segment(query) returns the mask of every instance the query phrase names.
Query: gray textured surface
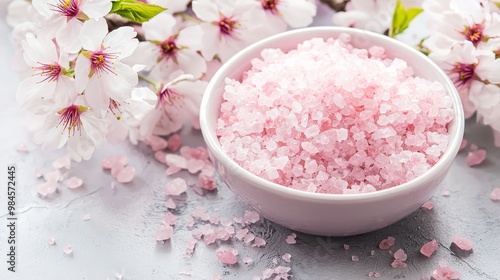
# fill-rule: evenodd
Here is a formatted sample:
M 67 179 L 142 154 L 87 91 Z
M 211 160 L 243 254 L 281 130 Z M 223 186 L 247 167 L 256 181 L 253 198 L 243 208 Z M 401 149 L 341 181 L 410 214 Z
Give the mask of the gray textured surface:
M 84 178 L 84 187 L 73 191 L 61 186 L 59 193 L 48 199 L 39 198 L 34 187 L 41 182 L 34 175 L 37 169 L 49 172 L 51 163 L 60 153 L 44 153 L 32 144 L 30 135 L 25 126 L 29 121 L 15 103 L 14 92 L 18 83 L 17 76 L 8 68 L 13 51 L 7 40 L 8 28 L 3 20 L 4 14 L 2 9 L 0 24 L 0 61 L 1 103 L 0 117 L 1 169 L 11 162 L 17 164 L 19 185 L 17 199 L 19 208 L 18 247 L 18 270 L 17 274 L 7 273 L 5 260 L 6 248 L 6 207 L 5 190 L 0 193 L 0 279 L 24 280 L 45 279 L 115 279 L 114 272 L 121 272 L 125 279 L 211 279 L 215 275 L 222 275 L 224 279 L 250 279 L 255 275 L 261 275 L 265 268 L 275 266 L 272 259 L 277 258 L 280 264 L 284 264 L 280 257 L 286 251 L 292 255 L 291 267 L 295 279 L 368 279 L 368 272 L 380 272 L 382 279 L 419 279 L 430 274 L 440 259 L 446 259 L 452 267 L 460 271 L 463 279 L 500 279 L 500 204 L 490 200 L 488 196 L 494 187 L 500 187 L 500 149 L 492 147 L 492 136 L 488 129 L 470 122 L 466 128 L 466 136 L 471 142 L 488 149 L 488 160 L 478 168 L 466 167 L 464 153 L 459 154 L 445 183 L 433 199 L 436 207 L 430 211 L 419 210 L 399 223 L 375 232 L 353 237 L 339 238 L 318 237 L 298 233 L 297 244 L 288 246 L 284 241 L 290 230 L 264 220 L 250 227 L 256 235 L 265 237 L 268 243 L 264 248 L 253 248 L 237 242 L 233 243 L 242 256 L 249 256 L 255 260 L 255 264 L 224 267 L 215 258 L 216 245 L 198 245 L 192 258 L 183 256 L 191 232 L 182 224 L 196 205 L 202 205 L 221 218 L 241 216 L 246 208 L 222 184 L 217 193 L 201 197 L 188 189 L 185 204 L 174 211 L 180 220 L 171 241 L 164 245 L 155 243 L 153 235 L 166 210 L 162 188 L 168 179 L 164 174 L 164 167 L 154 159 L 148 147 L 138 145 L 103 146 L 92 160 L 74 165 L 67 175 L 75 175 Z M 100 161 L 108 155 L 125 153 L 139 173 L 133 183 L 125 185 L 118 184 L 115 190 L 110 189 L 111 176 L 100 168 Z M 393 250 L 403 248 L 408 254 L 408 269 L 392 269 L 390 253 L 376 248 L 379 242 L 388 236 L 394 236 L 396 240 Z M 470 238 L 475 244 L 473 253 L 467 255 L 454 253 L 450 248 L 450 238 L 455 234 Z M 418 253 L 420 246 L 435 237 L 441 244 L 435 255 L 428 259 Z M 186 143 L 193 146 L 202 144 L 200 133 L 186 130 L 182 132 Z M 21 143 L 27 143 L 31 151 L 27 154 L 16 152 L 15 147 Z M 63 246 L 69 243 L 73 244 L 74 254 L 70 257 L 63 254 Z M 46 242 L 49 237 L 56 238 L 56 246 L 49 246 Z M 440 192 L 445 189 L 450 190 L 450 197 L 443 197 Z M 358 255 L 360 262 L 351 262 L 351 255 Z M 87 213 L 93 218 L 86 222 L 81 219 Z M 342 248 L 345 243 L 351 245 L 348 252 Z M 369 256 L 372 249 L 376 251 L 375 256 Z M 180 275 L 188 271 L 192 276 Z

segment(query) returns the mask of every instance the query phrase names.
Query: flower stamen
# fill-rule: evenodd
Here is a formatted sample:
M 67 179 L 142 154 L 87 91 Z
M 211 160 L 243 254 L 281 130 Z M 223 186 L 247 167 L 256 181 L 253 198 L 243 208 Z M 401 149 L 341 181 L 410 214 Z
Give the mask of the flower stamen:
M 59 0 L 59 4 L 48 4 L 51 6 L 51 10 L 59 13 L 64 16 L 72 18 L 77 16 L 79 12 L 79 6 L 78 0 Z
M 261 4 L 264 10 L 266 10 L 274 14 L 276 14 L 278 13 L 277 6 L 279 2 L 279 0 L 261 0 Z
M 100 77 L 105 73 L 110 73 L 117 74 L 114 72 L 114 68 L 112 65 L 112 60 L 118 59 L 118 55 L 114 53 L 107 53 L 103 51 L 105 50 L 100 50 L 90 54 L 91 70 L 91 76 L 95 73 L 99 77 Z
M 237 27 L 237 21 L 232 20 L 232 19 L 227 17 L 223 17 L 218 23 L 220 30 L 221 34 L 231 36 L 234 31 Z
M 452 80 L 459 91 L 466 90 L 468 89 L 475 76 L 475 71 L 476 65 L 472 64 L 456 63 L 453 68 L 449 71 L 449 75 Z
M 33 67 L 33 71 L 36 72 L 32 75 L 38 75 L 43 77 L 43 79 L 37 83 L 41 83 L 47 81 L 51 82 L 53 81 L 57 81 L 61 73 L 62 69 L 62 67 L 58 64 L 48 64 L 37 62 L 41 66 L 35 67 Z
M 166 59 L 173 58 L 173 60 L 176 56 L 176 54 L 179 49 L 177 46 L 173 37 L 170 37 L 170 38 L 166 40 L 160 44 L 162 58 L 168 58 Z
M 69 106 L 58 111 L 57 114 L 59 114 L 59 122 L 57 126 L 62 125 L 63 127 L 63 134 L 66 129 L 68 132 L 68 137 L 74 136 L 76 130 L 81 134 L 81 125 L 82 127 L 81 114 L 89 109 L 87 107 L 73 104 Z
M 464 31 L 463 32 L 465 39 L 471 42 L 476 46 L 477 44 L 483 40 L 483 32 L 484 26 L 481 24 L 474 24 L 471 26 L 466 26 Z
M 108 108 L 112 114 L 116 117 L 117 120 L 120 120 L 121 118 L 122 111 L 120 109 L 121 104 L 118 102 L 110 98 L 110 102 Z

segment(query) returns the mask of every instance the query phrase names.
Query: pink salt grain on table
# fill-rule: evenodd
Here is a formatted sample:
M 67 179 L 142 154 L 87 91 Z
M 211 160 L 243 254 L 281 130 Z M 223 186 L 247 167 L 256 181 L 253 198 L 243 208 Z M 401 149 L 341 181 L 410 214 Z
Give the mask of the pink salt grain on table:
M 386 238 L 388 239 L 384 239 L 380 242 L 379 247 L 381 249 L 386 250 L 393 246 L 395 241 L 395 238 L 391 237 Z
M 371 192 L 399 185 L 422 174 L 437 162 L 448 146 L 449 138 L 447 125 L 453 118 L 452 101 L 442 84 L 413 76 L 413 71 L 404 60 L 386 58 L 383 48 L 375 47 L 369 52 L 351 47 L 348 36 L 340 40 L 315 38 L 298 45 L 297 49 L 286 53 L 278 49 L 267 49 L 261 52 L 262 58 L 253 59 L 251 69 L 242 75 L 242 81 L 227 79 L 216 130 L 221 146 L 233 160 L 251 173 L 278 184 L 300 190 L 321 193 L 358 193 Z
M 460 250 L 467 251 L 471 251 L 473 247 L 473 245 L 471 241 L 465 238 L 458 236 L 452 236 L 451 241 L 452 239 L 452 243 L 454 243 Z
M 216 255 L 219 260 L 222 264 L 227 264 L 231 265 L 236 264 L 238 260 L 237 259 L 238 251 L 233 248 L 226 248 L 222 247 L 216 250 Z
M 437 250 L 438 246 L 438 244 L 436 240 L 434 238 L 433 240 L 426 243 L 421 247 L 420 252 L 423 255 L 427 257 L 431 257 L 432 254 Z
M 490 199 L 493 201 L 500 201 L 500 188 L 494 188 L 491 193 L 490 195 Z

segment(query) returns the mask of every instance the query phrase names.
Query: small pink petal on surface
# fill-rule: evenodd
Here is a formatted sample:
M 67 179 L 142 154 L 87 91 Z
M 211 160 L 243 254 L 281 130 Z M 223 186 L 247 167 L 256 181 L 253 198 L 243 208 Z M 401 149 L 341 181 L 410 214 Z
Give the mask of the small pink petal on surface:
M 127 166 L 120 170 L 117 175 L 116 178 L 117 181 L 121 183 L 128 183 L 132 181 L 134 179 L 136 171 L 135 168 L 129 165 L 127 165 Z
M 478 165 L 482 163 L 486 158 L 486 150 L 481 149 L 477 149 L 479 150 L 472 151 L 467 155 L 466 162 L 470 167 Z
M 490 195 L 490 199 L 493 201 L 500 201 L 500 188 L 494 188 L 491 193 Z
M 436 240 L 434 238 L 433 240 L 426 243 L 421 247 L 420 252 L 423 255 L 427 257 L 431 257 L 432 254 L 437 250 L 438 246 L 438 244 Z
M 189 173 L 194 174 L 200 171 L 201 171 L 205 164 L 205 160 L 191 159 L 187 161 L 187 169 Z
M 165 158 L 166 162 L 167 165 L 171 167 L 176 167 L 182 169 L 186 169 L 187 167 L 187 163 L 186 158 L 183 157 L 183 156 L 172 154 L 167 154 Z
M 263 239 L 259 237 L 255 237 L 254 242 L 252 246 L 253 247 L 262 247 L 266 245 L 266 241 Z
M 166 195 L 171 195 L 176 196 L 180 195 L 186 191 L 187 189 L 187 184 L 185 180 L 181 178 L 176 178 L 174 179 L 169 181 L 165 186 L 165 191 Z
M 158 136 L 153 135 L 149 137 L 148 142 L 148 143 L 154 151 L 159 151 L 164 149 L 167 148 L 168 144 L 167 140 L 164 139 Z
M 477 145 L 472 143 L 470 146 L 470 150 L 473 151 L 477 151 L 479 149 Z
M 386 238 L 388 239 L 384 239 L 380 242 L 379 247 L 381 249 L 386 250 L 393 246 L 395 241 L 395 238 L 391 237 Z
M 221 247 L 216 250 L 216 255 L 219 260 L 222 264 L 227 264 L 232 265 L 237 263 L 237 259 L 238 251 L 233 248 L 227 248 Z
M 296 236 L 298 236 L 294 233 L 290 233 L 292 234 L 288 235 L 285 241 L 286 243 L 291 245 L 296 244 Z
M 72 246 L 71 244 L 68 244 L 64 246 L 63 251 L 66 255 L 68 255 L 72 254 L 73 251 Z
M 344 251 L 345 249 L 346 251 L 350 249 L 350 246 L 347 244 L 343 244 Z
M 469 240 L 465 238 L 458 236 L 452 236 L 451 241 L 452 239 L 452 243 L 453 243 L 461 250 L 465 251 L 469 251 L 473 249 L 473 243 Z
M 468 145 L 468 141 L 464 138 L 463 137 L 459 150 L 460 151 L 464 150 L 467 146 Z
M 253 259 L 249 257 L 244 257 L 243 256 L 242 261 L 244 264 L 249 264 L 253 263 Z
M 161 224 L 157 230 L 156 231 L 154 237 L 156 241 L 165 241 L 171 238 L 173 234 L 173 227 L 167 224 Z
M 171 166 L 169 167 L 165 170 L 165 174 L 168 175 L 172 175 L 177 173 L 183 169 L 177 167 Z
M 442 196 L 447 197 L 449 197 L 451 193 L 450 192 L 449 190 L 445 190 L 442 192 Z
M 19 152 L 25 153 L 29 152 L 28 148 L 26 144 L 22 143 L 23 144 L 19 144 L 16 149 Z
M 167 208 L 171 209 L 175 209 L 176 207 L 176 205 L 174 201 L 170 198 L 168 198 L 166 202 L 166 204 Z
M 51 245 L 55 245 L 56 242 L 54 238 L 53 237 L 49 237 L 51 238 L 48 238 L 48 244 Z
M 50 181 L 41 184 L 36 187 L 37 188 L 37 192 L 43 197 L 45 197 L 50 194 L 55 193 L 57 189 L 57 183 L 55 182 Z
M 164 164 L 166 164 L 166 158 L 165 160 L 166 154 L 166 153 L 162 151 L 156 151 L 154 155 L 157 161 L 158 160 L 160 162 Z
M 166 147 L 172 151 L 176 151 L 178 150 L 180 146 L 182 141 L 181 142 L 181 137 L 177 134 L 173 134 L 168 140 L 168 146 Z
M 89 214 L 85 214 L 82 219 L 84 220 L 82 221 L 87 221 L 91 220 L 91 215 Z
M 291 260 L 291 255 L 292 254 L 286 253 L 281 257 L 285 262 L 289 263 Z
M 434 207 L 434 205 L 432 201 L 428 201 L 424 203 L 424 204 L 420 207 L 427 210 L 432 210 Z
M 75 176 L 71 176 L 73 177 L 68 178 L 64 183 L 67 187 L 71 189 L 75 189 L 81 187 L 83 183 L 83 181 L 82 179 Z
M 175 225 L 176 221 L 176 217 L 170 212 L 168 211 L 165 215 L 162 220 L 163 222 L 172 226 Z
M 104 159 L 101 164 L 102 169 L 112 169 L 113 166 L 125 166 L 127 163 L 127 157 L 124 155 L 112 155 L 114 156 L 110 156 Z
M 359 257 L 354 255 L 352 257 L 351 255 L 351 260 L 354 262 L 358 262 L 359 261 Z
M 71 167 L 71 159 L 69 155 L 68 153 L 68 155 L 64 155 L 56 159 L 52 164 L 53 167 L 57 169 L 66 168 L 66 169 L 70 169 Z

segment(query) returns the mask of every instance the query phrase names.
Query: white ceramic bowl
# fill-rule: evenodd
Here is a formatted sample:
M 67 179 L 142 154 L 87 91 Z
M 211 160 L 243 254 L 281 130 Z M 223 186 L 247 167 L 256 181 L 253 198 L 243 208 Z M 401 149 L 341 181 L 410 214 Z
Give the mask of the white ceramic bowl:
M 216 170 L 229 187 L 239 198 L 266 218 L 276 223 L 297 231 L 319 235 L 336 236 L 355 235 L 379 229 L 399 221 L 416 210 L 431 197 L 448 172 L 457 153 L 463 136 L 464 126 L 463 110 L 458 93 L 446 74 L 425 56 L 411 47 L 385 36 L 352 28 L 332 27 L 317 27 L 296 30 L 279 34 L 256 43 L 239 52 L 220 68 L 208 85 L 201 105 L 200 122 L 202 133 Z M 352 36 L 351 44 L 358 48 L 368 48 L 373 45 L 383 46 L 390 57 L 404 59 L 413 68 L 416 75 L 427 79 L 442 82 L 448 93 L 452 97 L 455 116 L 449 127 L 450 141 L 448 148 L 438 163 L 421 176 L 404 184 L 376 192 L 359 194 L 320 194 L 292 189 L 265 180 L 245 170 L 229 157 L 221 147 L 215 129 L 219 114 L 226 77 L 240 80 L 242 73 L 251 68 L 250 59 L 260 56 L 261 51 L 266 48 L 279 48 L 285 51 L 295 49 L 299 43 L 312 38 L 336 38 L 341 33 L 348 33 Z

